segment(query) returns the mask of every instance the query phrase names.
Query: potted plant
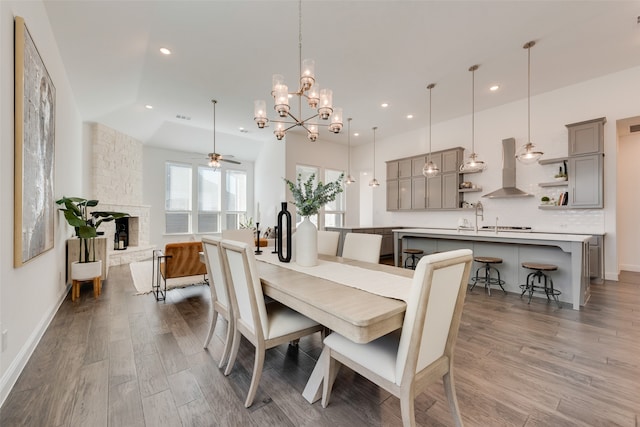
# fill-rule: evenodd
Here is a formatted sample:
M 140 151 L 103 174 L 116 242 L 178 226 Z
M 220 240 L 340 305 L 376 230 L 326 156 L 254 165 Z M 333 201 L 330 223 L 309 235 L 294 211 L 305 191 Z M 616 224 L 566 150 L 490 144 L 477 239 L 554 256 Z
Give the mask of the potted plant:
M 102 275 L 102 260 L 95 261 L 95 238 L 98 234 L 97 228 L 104 222 L 109 222 L 119 218 L 130 216 L 126 213 L 102 211 L 93 211 L 89 212 L 89 208 L 92 208 L 98 205 L 98 200 L 92 200 L 76 197 L 63 197 L 55 203 L 64 206 L 59 208 L 64 214 L 67 223 L 75 229 L 76 235 L 79 239 L 79 260 L 72 263 L 71 274 L 73 280 L 85 280 Z
M 320 180 L 314 190 L 313 185 L 315 174 L 311 175 L 303 185 L 302 181 L 302 177 L 299 173 L 296 184 L 287 179 L 284 179 L 293 195 L 294 201 L 298 214 L 304 217 L 303 222 L 297 227 L 296 234 L 296 263 L 302 266 L 313 266 L 317 264 L 317 227 L 309 220 L 309 216 L 317 214 L 320 209 L 327 203 L 335 200 L 337 194 L 343 192 L 342 181 L 344 174 L 341 174 L 336 181 L 325 184 Z

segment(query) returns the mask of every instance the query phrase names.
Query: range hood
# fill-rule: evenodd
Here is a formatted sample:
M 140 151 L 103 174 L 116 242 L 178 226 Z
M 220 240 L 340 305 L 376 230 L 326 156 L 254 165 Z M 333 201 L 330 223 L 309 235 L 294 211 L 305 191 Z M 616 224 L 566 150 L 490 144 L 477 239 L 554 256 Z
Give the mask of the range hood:
M 503 198 L 526 197 L 533 196 L 517 188 L 516 187 L 516 168 L 515 145 L 515 138 L 507 138 L 502 141 L 503 147 L 503 158 L 502 181 L 502 188 L 498 189 L 481 197 L 494 198 Z

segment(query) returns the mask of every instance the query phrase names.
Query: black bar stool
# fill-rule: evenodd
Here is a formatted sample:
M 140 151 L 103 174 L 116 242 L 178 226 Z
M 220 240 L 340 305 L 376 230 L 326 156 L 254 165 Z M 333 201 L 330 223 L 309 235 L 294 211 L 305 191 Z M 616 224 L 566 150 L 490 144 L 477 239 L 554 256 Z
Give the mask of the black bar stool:
M 558 266 L 551 264 L 546 264 L 531 262 L 523 262 L 522 267 L 533 271 L 527 275 L 526 283 L 519 286 L 522 290 L 521 298 L 525 293 L 529 292 L 528 301 L 528 305 L 531 301 L 531 299 L 534 292 L 544 293 L 549 301 L 553 298 L 561 309 L 561 305 L 558 298 L 561 293 L 561 291 L 554 289 L 553 279 L 543 272 L 558 271 Z
M 489 296 L 491 295 L 491 285 L 499 285 L 505 294 L 507 293 L 503 286 L 505 282 L 501 279 L 499 270 L 492 264 L 500 264 L 504 261 L 501 258 L 484 256 L 475 256 L 473 261 L 484 264 L 484 265 L 478 268 L 475 275 L 476 276 L 471 279 L 472 283 L 470 290 L 471 292 L 477 283 L 483 283 L 488 292 Z M 492 277 L 492 272 L 494 272 L 496 277 Z
M 415 269 L 420 258 L 416 256 L 424 254 L 424 251 L 420 249 L 404 249 L 403 252 L 404 253 L 408 255 L 405 260 L 404 264 L 404 268 L 409 268 L 415 270 Z

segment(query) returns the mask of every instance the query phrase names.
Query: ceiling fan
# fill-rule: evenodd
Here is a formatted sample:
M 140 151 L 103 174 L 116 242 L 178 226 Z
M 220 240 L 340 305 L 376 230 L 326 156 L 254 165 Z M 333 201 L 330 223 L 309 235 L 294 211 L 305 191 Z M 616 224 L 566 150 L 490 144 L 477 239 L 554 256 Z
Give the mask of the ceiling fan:
M 217 100 L 213 99 L 212 98 L 213 108 L 213 152 L 207 154 L 209 162 L 209 166 L 215 169 L 220 167 L 220 162 L 226 162 L 236 164 L 242 164 L 238 161 L 226 158 L 222 155 L 216 152 L 216 116 L 215 111 Z M 229 157 L 234 157 L 232 156 L 226 156 Z

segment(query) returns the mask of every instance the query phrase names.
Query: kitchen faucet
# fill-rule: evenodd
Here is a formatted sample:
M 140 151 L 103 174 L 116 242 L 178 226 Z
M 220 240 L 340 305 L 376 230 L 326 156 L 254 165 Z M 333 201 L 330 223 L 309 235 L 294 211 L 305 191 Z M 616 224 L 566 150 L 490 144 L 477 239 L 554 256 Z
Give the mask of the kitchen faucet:
M 480 216 L 482 221 L 484 221 L 483 210 L 483 206 L 482 204 L 479 200 L 475 205 L 475 231 L 477 234 L 478 230 L 478 217 Z

